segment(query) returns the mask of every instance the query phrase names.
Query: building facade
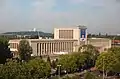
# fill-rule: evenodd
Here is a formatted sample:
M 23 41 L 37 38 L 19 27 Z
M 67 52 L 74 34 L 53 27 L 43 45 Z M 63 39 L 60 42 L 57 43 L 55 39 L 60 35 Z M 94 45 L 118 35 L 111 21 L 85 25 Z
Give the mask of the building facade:
M 103 52 L 110 48 L 111 48 L 112 42 L 110 39 L 104 38 L 89 38 L 87 42 L 87 44 L 90 44 L 97 48 L 100 52 Z
M 109 40 L 106 41 L 102 40 L 97 40 L 97 43 L 95 40 L 91 39 L 87 39 L 87 30 L 85 26 L 78 26 L 80 27 L 68 28 L 55 28 L 54 31 L 54 39 L 25 39 L 29 41 L 30 45 L 31 46 L 33 50 L 33 54 L 34 56 L 53 55 L 59 52 L 69 52 L 67 53 L 77 52 L 79 47 L 82 45 L 87 44 L 91 44 L 95 46 L 97 45 L 101 45 L 102 43 L 102 47 L 105 48 L 110 48 L 111 46 Z M 9 41 L 10 45 L 10 50 L 14 52 L 18 52 L 17 47 L 18 49 L 19 43 L 22 40 L 11 40 Z M 19 55 L 17 54 L 15 53 L 15 55 Z

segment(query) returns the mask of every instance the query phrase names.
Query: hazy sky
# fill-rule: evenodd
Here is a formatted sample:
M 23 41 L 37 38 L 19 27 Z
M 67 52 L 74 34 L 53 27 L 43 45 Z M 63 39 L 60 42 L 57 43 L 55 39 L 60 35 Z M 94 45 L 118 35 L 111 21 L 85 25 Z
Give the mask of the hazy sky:
M 120 1 L 118 0 L 0 0 L 0 32 L 12 31 L 29 30 L 33 28 L 36 28 L 42 31 L 48 32 L 52 32 L 54 27 L 69 27 L 73 26 L 74 27 L 78 25 L 83 25 L 87 26 L 89 32 L 95 33 L 100 32 L 108 33 L 112 33 L 117 34 L 115 33 L 120 33 Z

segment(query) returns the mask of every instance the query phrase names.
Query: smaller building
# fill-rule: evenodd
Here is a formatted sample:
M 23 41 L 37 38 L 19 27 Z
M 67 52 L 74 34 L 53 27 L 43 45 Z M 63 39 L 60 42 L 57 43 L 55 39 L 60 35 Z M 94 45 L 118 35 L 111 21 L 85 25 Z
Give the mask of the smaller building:
M 112 40 L 112 47 L 120 47 L 120 40 Z
M 102 52 L 110 48 L 111 48 L 112 41 L 110 39 L 104 38 L 89 38 L 87 42 L 87 44 L 90 44 L 94 46 L 101 52 Z

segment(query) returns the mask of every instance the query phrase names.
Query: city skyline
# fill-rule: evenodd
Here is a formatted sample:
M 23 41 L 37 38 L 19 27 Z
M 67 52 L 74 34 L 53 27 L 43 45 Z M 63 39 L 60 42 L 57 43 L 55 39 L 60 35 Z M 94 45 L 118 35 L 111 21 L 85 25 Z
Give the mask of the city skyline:
M 99 32 L 106 33 L 115 34 L 119 34 L 120 24 L 120 15 L 119 17 L 120 11 L 120 3 L 116 0 L 0 0 L 0 32 L 17 31 L 28 30 L 34 28 L 35 28 L 41 31 L 48 32 L 53 32 L 53 28 L 58 27 L 69 27 L 73 26 L 74 27 L 78 25 L 83 25 L 87 26 L 89 32 L 95 33 Z

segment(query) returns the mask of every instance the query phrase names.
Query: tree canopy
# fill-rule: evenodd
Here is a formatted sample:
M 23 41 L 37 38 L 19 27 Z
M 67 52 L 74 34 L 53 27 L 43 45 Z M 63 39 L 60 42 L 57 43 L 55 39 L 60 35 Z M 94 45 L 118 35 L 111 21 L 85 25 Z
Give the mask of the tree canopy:
M 34 77 L 37 78 L 42 78 L 50 75 L 51 69 L 50 68 L 50 64 L 39 58 L 35 58 L 37 59 L 30 60 L 26 66 L 29 70 L 30 73 L 31 71 L 31 76 L 32 74 L 34 79 Z
M 113 48 L 112 48 L 108 50 L 108 51 L 101 54 L 100 55 L 96 61 L 96 68 L 99 70 L 103 71 L 103 68 L 106 73 L 106 77 L 107 75 L 107 73 L 111 72 L 120 73 L 120 68 L 119 70 L 120 64 L 120 48 L 115 48 L 117 47 Z
M 19 44 L 18 50 L 19 54 L 21 60 L 25 60 L 26 61 L 30 59 L 32 52 L 32 48 L 27 40 L 21 40 Z
M 7 58 L 12 58 L 12 53 L 10 52 L 10 48 L 8 47 L 9 45 L 8 40 L 6 38 L 2 37 L 0 37 L 0 64 L 4 64 L 5 63 Z
M 87 68 L 91 67 L 95 65 L 95 61 L 99 55 L 99 51 L 93 46 L 89 44 L 88 45 L 84 45 L 79 48 L 79 50 L 78 50 L 81 55 L 85 58 L 87 58 L 85 60 L 85 64 L 86 68 Z
M 89 52 L 91 54 L 96 56 L 99 55 L 99 51 L 93 46 L 89 44 L 87 45 L 83 45 L 77 50 L 82 53 L 83 52 Z
M 32 60 L 31 60 L 27 62 L 19 63 L 15 60 L 11 60 L 6 63 L 7 64 L 1 65 L 0 66 L 0 79 L 36 79 L 45 78 L 49 76 L 51 71 L 50 66 L 48 63 L 43 60 L 39 58 L 37 58 Z
M 60 59 L 58 60 L 58 64 L 60 64 L 62 69 L 65 70 L 67 70 L 67 72 L 74 72 L 75 71 L 77 67 L 76 60 L 75 56 L 71 55 L 64 55 L 60 56 Z

